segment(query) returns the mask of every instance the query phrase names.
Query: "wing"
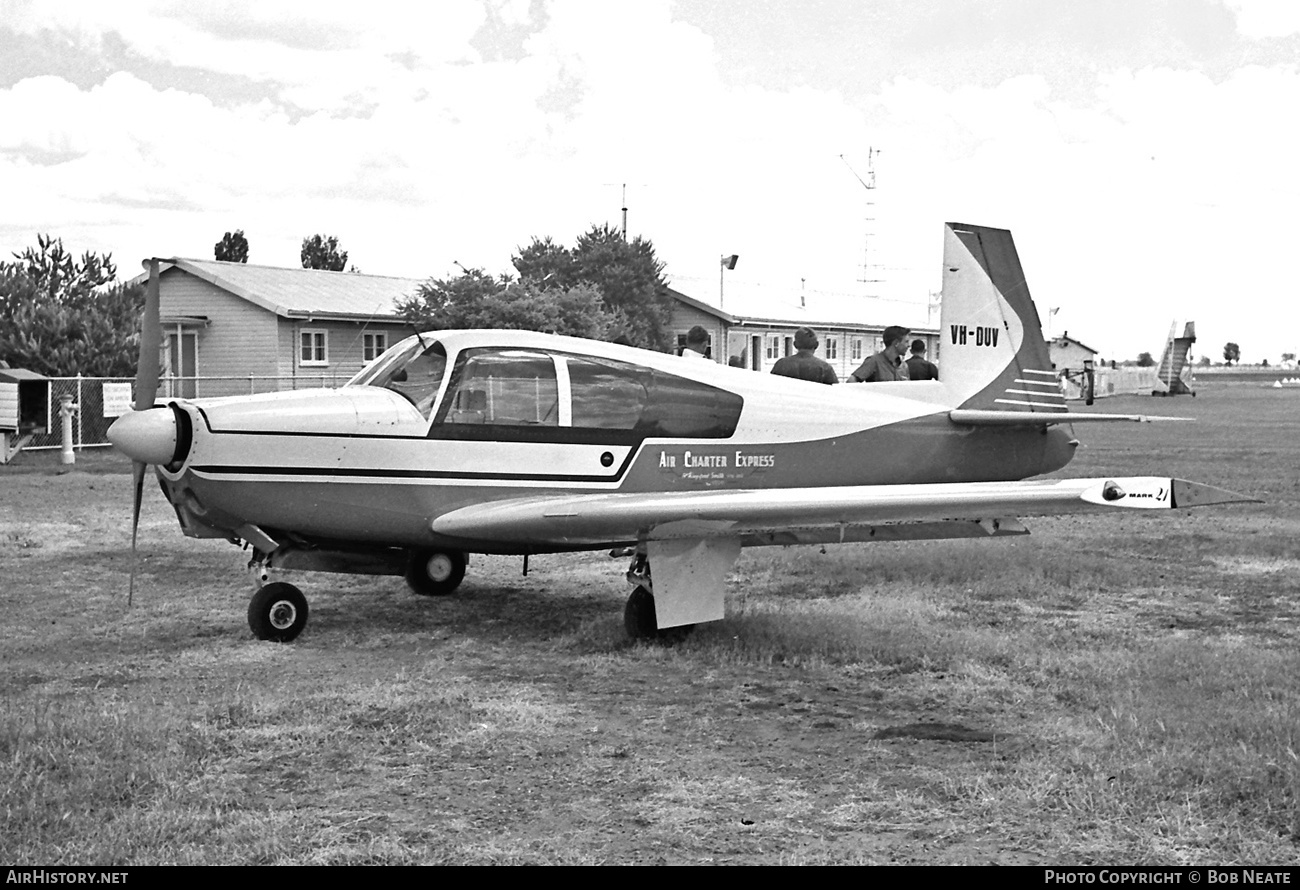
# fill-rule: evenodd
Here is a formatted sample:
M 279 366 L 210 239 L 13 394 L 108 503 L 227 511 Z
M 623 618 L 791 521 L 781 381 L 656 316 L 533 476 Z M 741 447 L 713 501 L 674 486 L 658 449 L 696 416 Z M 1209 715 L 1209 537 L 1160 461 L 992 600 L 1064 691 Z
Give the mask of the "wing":
M 1244 496 L 1198 483 L 1163 477 L 1126 478 L 777 489 L 566 495 L 517 498 L 464 507 L 433 519 L 432 531 L 448 537 L 499 543 L 578 548 L 622 541 L 727 538 L 749 539 L 745 543 L 795 543 L 773 537 L 790 529 L 823 530 L 848 541 L 844 530 L 862 526 L 896 528 L 895 537 L 949 537 L 953 534 L 907 534 L 907 527 L 932 530 L 947 522 L 982 523 L 991 535 L 1003 517 L 1076 513 L 1117 509 L 1168 509 L 1247 501 Z

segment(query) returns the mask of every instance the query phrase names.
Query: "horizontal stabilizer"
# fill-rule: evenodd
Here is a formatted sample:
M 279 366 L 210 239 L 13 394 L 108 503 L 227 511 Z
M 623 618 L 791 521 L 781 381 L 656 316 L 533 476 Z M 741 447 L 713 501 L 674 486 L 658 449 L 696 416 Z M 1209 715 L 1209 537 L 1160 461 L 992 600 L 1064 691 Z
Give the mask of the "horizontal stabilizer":
M 1191 421 L 1195 418 L 1148 415 L 1096 413 L 1007 411 L 968 409 L 956 409 L 949 412 L 949 417 L 954 423 L 973 426 L 1022 426 L 1051 425 L 1081 422 L 1098 422 L 1117 421 L 1138 422 Z

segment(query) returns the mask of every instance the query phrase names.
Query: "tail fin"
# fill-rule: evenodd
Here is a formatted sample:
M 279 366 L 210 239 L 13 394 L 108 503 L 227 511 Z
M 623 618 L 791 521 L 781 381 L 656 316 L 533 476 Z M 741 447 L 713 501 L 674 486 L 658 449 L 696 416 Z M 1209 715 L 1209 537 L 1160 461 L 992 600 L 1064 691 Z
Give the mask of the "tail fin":
M 950 404 L 957 408 L 1020 412 L 1064 412 L 1066 408 L 1037 313 L 1009 230 L 947 222 L 944 235 L 944 260 L 940 334 L 939 365 Z

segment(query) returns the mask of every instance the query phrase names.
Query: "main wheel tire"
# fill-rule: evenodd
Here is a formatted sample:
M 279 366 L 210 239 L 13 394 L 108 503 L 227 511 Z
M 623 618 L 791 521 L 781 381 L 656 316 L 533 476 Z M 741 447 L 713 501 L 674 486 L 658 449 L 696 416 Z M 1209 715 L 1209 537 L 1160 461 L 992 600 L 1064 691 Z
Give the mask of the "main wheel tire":
M 658 629 L 654 597 L 646 588 L 638 586 L 630 595 L 625 606 L 624 617 L 625 629 L 629 637 L 634 640 L 651 640 L 670 645 L 681 642 L 694 630 L 694 625 L 683 625 L 662 629 Z
M 427 596 L 441 596 L 449 594 L 456 590 L 464 578 L 467 564 L 466 556 L 462 551 L 433 549 L 417 549 L 409 553 L 405 578 L 410 588 L 417 594 Z
M 296 586 L 282 582 L 275 582 L 259 588 L 251 599 L 248 609 L 248 620 L 250 628 L 258 639 L 279 642 L 289 642 L 298 636 L 307 624 L 308 616 L 308 606 L 306 598 Z
M 629 596 L 625 606 L 624 615 L 625 630 L 632 640 L 654 639 L 658 632 L 654 599 L 652 594 L 643 587 L 637 586 Z

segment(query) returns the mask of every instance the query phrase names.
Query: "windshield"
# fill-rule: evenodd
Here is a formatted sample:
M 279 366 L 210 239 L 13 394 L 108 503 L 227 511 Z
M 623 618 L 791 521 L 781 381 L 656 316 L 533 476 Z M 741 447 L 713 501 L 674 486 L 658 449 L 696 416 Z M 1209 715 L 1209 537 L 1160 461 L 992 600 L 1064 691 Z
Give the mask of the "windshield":
M 446 350 L 440 342 L 429 338 L 411 337 L 394 346 L 350 381 L 348 385 L 365 385 L 383 387 L 399 393 L 413 404 L 427 419 L 430 415 L 446 369 L 447 361 Z

